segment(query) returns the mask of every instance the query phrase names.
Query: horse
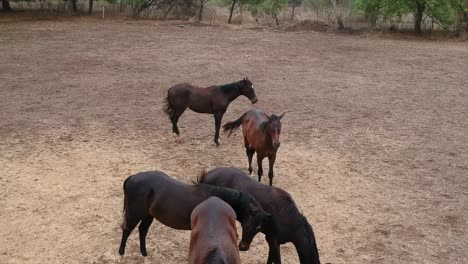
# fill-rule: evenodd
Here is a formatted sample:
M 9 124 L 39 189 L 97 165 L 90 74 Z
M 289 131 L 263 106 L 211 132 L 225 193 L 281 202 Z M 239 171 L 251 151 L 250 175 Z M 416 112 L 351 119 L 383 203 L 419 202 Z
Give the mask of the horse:
M 313 230 L 306 218 L 300 213 L 293 199 L 289 193 L 282 189 L 262 184 L 254 180 L 248 176 L 239 169 L 233 168 L 220 167 L 204 173 L 198 178 L 198 182 L 223 187 L 232 188 L 242 192 L 247 192 L 254 196 L 264 210 L 271 214 L 273 219 L 262 229 L 269 246 L 269 250 L 267 263 L 281 263 L 280 244 L 284 244 L 290 242 L 294 244 L 301 264 L 320 264 L 319 254 Z
M 254 104 L 258 101 L 252 83 L 248 78 L 244 78 L 243 80 L 223 85 L 217 85 L 204 88 L 198 87 L 188 83 L 183 83 L 177 84 L 169 88 L 165 102 L 166 102 L 164 111 L 166 112 L 173 125 L 173 134 L 180 135 L 180 132 L 177 125 L 179 119 L 186 109 L 188 108 L 198 113 L 207 113 L 214 114 L 215 124 L 215 132 L 214 141 L 217 147 L 219 144 L 219 133 L 222 118 L 228 107 L 231 102 L 241 95 L 245 96 Z
M 196 206 L 191 215 L 191 232 L 189 256 L 189 264 L 222 263 L 237 264 L 241 263 L 239 253 L 237 246 L 236 218 L 236 214 L 232 208 L 224 201 L 216 197 L 211 197 Z
M 270 116 L 258 109 L 254 109 L 246 112 L 238 119 L 232 122 L 226 123 L 223 127 L 225 132 L 229 130 L 229 136 L 238 128 L 242 125 L 242 130 L 244 138 L 244 143 L 248 160 L 248 169 L 250 174 L 252 175 L 252 160 L 253 156 L 257 151 L 258 175 L 258 181 L 260 181 L 263 173 L 262 162 L 265 157 L 268 157 L 269 161 L 269 171 L 268 175 L 269 179 L 269 185 L 272 186 L 273 174 L 273 168 L 276 158 L 276 154 L 280 144 L 279 138 L 281 131 L 281 120 L 284 115 L 284 113 L 279 116 L 273 114 Z
M 239 249 L 244 251 L 249 249 L 251 241 L 258 232 L 262 230 L 264 224 L 271 220 L 271 215 L 265 212 L 252 195 L 227 188 L 214 186 L 203 184 L 197 184 L 191 185 L 178 181 L 159 171 L 148 171 L 129 176 L 124 182 L 123 186 L 124 196 L 124 207 L 123 212 L 124 220 L 122 226 L 122 237 L 119 252 L 120 255 L 124 255 L 126 242 L 130 234 L 139 222 L 140 251 L 143 256 L 147 256 L 146 243 L 146 237 L 149 228 L 155 218 L 163 224 L 172 228 L 182 230 L 191 230 L 190 216 L 193 210 L 196 206 L 211 196 L 216 196 L 223 200 L 233 208 L 242 227 L 242 238 L 239 244 Z

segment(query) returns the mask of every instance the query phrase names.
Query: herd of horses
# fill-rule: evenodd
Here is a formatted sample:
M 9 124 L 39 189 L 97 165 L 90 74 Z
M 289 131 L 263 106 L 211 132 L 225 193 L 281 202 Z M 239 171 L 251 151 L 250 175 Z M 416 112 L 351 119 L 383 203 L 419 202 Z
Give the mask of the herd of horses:
M 259 109 L 247 111 L 238 119 L 223 126 L 224 130 L 230 134 L 241 125 L 249 164 L 248 171 L 252 175 L 252 157 L 257 152 L 258 170 L 258 181 L 254 180 L 238 168 L 219 167 L 204 173 L 191 183 L 181 182 L 159 171 L 142 172 L 128 177 L 123 183 L 124 197 L 124 216 L 119 254 L 124 256 L 127 238 L 139 223 L 140 254 L 147 257 L 146 236 L 154 218 L 166 226 L 181 230 L 191 230 L 190 246 L 188 256 L 189 263 L 197 264 L 214 263 L 240 263 L 239 251 L 247 251 L 253 239 L 259 232 L 264 234 L 269 247 L 267 263 L 281 263 L 280 245 L 290 242 L 295 246 L 301 264 L 310 263 L 316 264 L 320 263 L 318 251 L 313 230 L 306 218 L 300 213 L 290 194 L 281 188 L 272 186 L 273 174 L 273 167 L 280 144 L 281 119 L 284 115 L 268 115 Z M 199 113 L 212 113 L 215 119 L 215 130 L 214 143 L 219 146 L 219 133 L 222 118 L 230 103 L 242 94 L 254 103 L 258 101 L 251 81 L 246 78 L 240 81 L 224 85 L 201 88 L 187 83 L 177 84 L 168 90 L 165 110 L 173 124 L 173 133 L 177 136 L 181 135 L 176 123 L 187 108 Z M 261 178 L 263 173 L 262 162 L 267 156 L 269 160 L 269 185 L 261 184 Z M 242 230 L 241 240 L 237 246 L 238 237 L 235 223 L 236 219 L 241 224 Z

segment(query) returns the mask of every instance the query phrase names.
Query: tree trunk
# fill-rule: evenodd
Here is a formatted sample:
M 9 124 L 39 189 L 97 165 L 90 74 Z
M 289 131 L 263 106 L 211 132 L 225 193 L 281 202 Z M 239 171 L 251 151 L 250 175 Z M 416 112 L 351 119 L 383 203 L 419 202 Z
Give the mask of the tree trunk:
M 419 34 L 421 31 L 422 17 L 424 12 L 426 8 L 425 4 L 420 2 L 417 2 L 416 5 L 416 12 L 414 15 L 414 31 Z
M 237 0 L 233 0 L 232 5 L 230 11 L 229 19 L 228 20 L 228 24 L 231 24 L 232 16 L 235 5 L 237 2 Z
M 205 0 L 204 2 L 204 0 L 200 0 L 200 7 L 198 19 L 200 21 L 202 21 L 202 17 L 204 5 Z
M 89 0 L 89 10 L 88 11 L 89 15 L 92 15 L 93 11 L 93 4 L 94 0 Z
M 292 9 L 291 20 L 294 20 L 294 18 L 296 6 L 294 6 L 296 5 L 292 6 Z
M 342 17 L 341 6 L 338 6 L 337 1 L 337 0 L 330 0 L 333 6 L 334 11 L 338 26 L 338 29 L 343 29 L 344 27 L 344 25 Z
M 74 14 L 75 13 L 76 15 L 77 11 L 77 0 L 71 0 L 72 4 L 72 9 Z
M 2 0 L 2 8 L 6 11 L 13 11 L 10 5 L 9 0 Z

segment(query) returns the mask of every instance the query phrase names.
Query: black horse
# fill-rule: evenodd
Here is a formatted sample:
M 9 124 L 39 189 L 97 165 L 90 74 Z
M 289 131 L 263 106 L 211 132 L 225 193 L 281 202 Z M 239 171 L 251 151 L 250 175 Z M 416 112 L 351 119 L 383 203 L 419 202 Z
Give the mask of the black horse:
M 249 177 L 240 170 L 235 168 L 222 168 L 217 168 L 198 178 L 198 182 L 218 186 L 232 188 L 242 192 L 250 193 L 260 204 L 264 210 L 272 215 L 273 219 L 262 230 L 269 245 L 269 251 L 267 263 L 281 263 L 280 248 L 279 244 L 284 244 L 288 242 L 292 242 L 296 248 L 299 258 L 301 264 L 320 264 L 319 255 L 313 230 L 307 220 L 299 211 L 294 201 L 289 193 L 279 188 L 262 184 Z
M 217 85 L 204 88 L 198 87 L 188 83 L 183 83 L 173 86 L 168 90 L 168 94 L 166 98 L 166 106 L 164 110 L 168 115 L 173 125 L 173 131 L 178 137 L 180 134 L 177 124 L 180 117 L 187 108 L 199 113 L 207 113 L 214 114 L 215 122 L 215 134 L 214 141 L 216 145 L 219 145 L 219 133 L 222 118 L 228 107 L 231 102 L 241 95 L 246 96 L 253 104 L 258 101 L 251 81 L 246 78 L 240 81 L 224 85 Z
M 122 227 L 122 239 L 118 254 L 123 255 L 125 251 L 126 242 L 133 229 L 139 224 L 140 247 L 140 251 L 143 256 L 147 256 L 146 245 L 146 236 L 149 228 L 155 218 L 164 225 L 181 230 L 191 230 L 191 214 L 195 207 L 210 197 L 215 196 L 223 200 L 233 208 L 242 227 L 242 238 L 239 244 L 239 249 L 244 251 L 249 249 L 250 244 L 255 235 L 262 230 L 264 224 L 271 221 L 271 215 L 265 212 L 252 195 L 227 188 L 202 184 L 189 185 L 174 179 L 159 171 L 152 172 L 143 172 L 128 177 L 125 181 L 123 186 L 124 192 L 124 221 Z

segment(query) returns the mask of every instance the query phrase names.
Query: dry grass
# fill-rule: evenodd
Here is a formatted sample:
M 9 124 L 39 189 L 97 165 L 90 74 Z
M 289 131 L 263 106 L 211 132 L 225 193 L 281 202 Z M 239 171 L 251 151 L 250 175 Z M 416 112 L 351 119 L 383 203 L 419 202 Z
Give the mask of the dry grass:
M 200 85 L 227 83 L 247 76 L 254 81 L 261 108 L 278 113 L 286 111 L 283 124 L 282 144 L 278 154 L 274 184 L 289 191 L 314 227 L 323 263 L 466 263 L 468 259 L 467 213 L 468 167 L 468 96 L 467 92 L 468 50 L 466 43 L 448 43 L 392 40 L 323 34 L 314 32 L 286 32 L 256 31 L 233 27 L 181 27 L 152 22 L 100 21 L 79 19 L 72 21 L 29 21 L 5 23 L 0 26 L 0 99 L 0 263 L 181 263 L 187 260 L 189 232 L 172 230 L 155 222 L 148 236 L 149 258 L 139 257 L 136 231 L 130 238 L 125 258 L 118 257 L 122 203 L 122 182 L 130 173 L 158 169 L 188 183 L 205 167 L 226 165 L 247 168 L 241 136 L 221 137 L 221 147 L 215 148 L 212 142 L 214 117 L 186 112 L 180 122 L 183 143 L 174 145 L 169 122 L 161 110 L 166 88 L 178 82 L 188 81 Z M 250 251 L 240 254 L 244 263 L 265 263 L 267 254 L 266 244 L 260 235 L 254 241 Z M 235 119 L 252 106 L 246 98 L 240 98 L 231 105 L 223 122 Z M 283 263 L 297 263 L 297 256 L 291 244 L 282 247 Z

